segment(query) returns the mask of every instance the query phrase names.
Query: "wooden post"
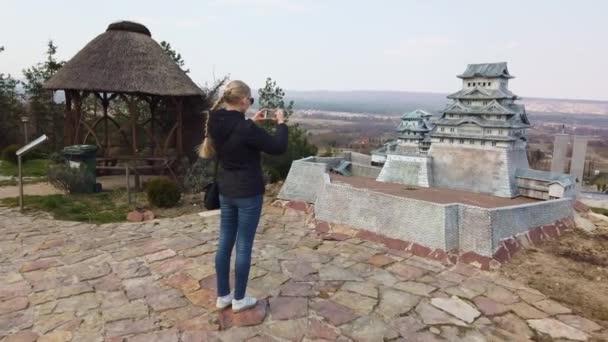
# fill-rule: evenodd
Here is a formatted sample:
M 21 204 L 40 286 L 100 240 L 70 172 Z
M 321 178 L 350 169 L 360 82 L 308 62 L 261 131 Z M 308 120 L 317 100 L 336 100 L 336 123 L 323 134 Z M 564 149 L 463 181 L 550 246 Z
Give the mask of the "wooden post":
M 72 104 L 71 91 L 67 90 L 64 90 L 65 96 L 65 109 L 64 140 L 65 147 L 73 144 L 73 127 L 72 122 L 73 124 L 72 111 Z
M 80 92 L 76 91 L 73 93 L 74 105 L 74 126 L 75 130 L 73 144 L 81 144 L 81 128 L 80 130 L 81 125 L 80 124 L 82 112 L 81 114 L 81 96 Z
M 177 122 L 176 143 L 176 147 L 178 155 L 182 156 L 183 152 L 183 97 L 178 97 L 175 102 L 176 106 L 177 118 L 176 117 Z
M 104 156 L 109 156 L 109 142 L 108 121 L 108 110 L 109 102 L 108 98 L 107 93 L 104 92 L 102 96 L 102 101 L 101 99 L 103 109 L 104 123 Z

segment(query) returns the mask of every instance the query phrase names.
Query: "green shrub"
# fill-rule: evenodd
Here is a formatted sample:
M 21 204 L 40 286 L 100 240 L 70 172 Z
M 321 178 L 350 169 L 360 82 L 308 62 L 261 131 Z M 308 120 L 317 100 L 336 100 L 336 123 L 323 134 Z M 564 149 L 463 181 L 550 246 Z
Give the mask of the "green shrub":
M 204 187 L 208 184 L 213 181 L 214 170 L 215 166 L 215 162 L 211 160 L 198 159 L 197 161 L 184 171 L 184 175 L 181 180 L 182 189 L 184 189 L 184 192 L 191 193 L 198 193 L 202 192 Z
M 180 188 L 177 183 L 167 179 L 159 178 L 150 181 L 147 185 L 146 190 L 148 201 L 153 205 L 159 207 L 173 207 L 177 205 L 181 197 L 181 192 Z
M 9 162 L 13 164 L 17 164 L 18 163 L 18 159 L 16 153 L 19 148 L 18 146 L 13 144 L 6 147 L 2 150 L 2 154 L 1 156 L 3 161 Z
M 47 175 L 49 182 L 58 189 L 70 193 L 89 193 L 93 192 L 93 185 L 95 182 L 95 176 L 87 170 L 86 166 L 82 165 L 78 168 L 73 168 L 67 165 L 64 164 L 60 165 L 53 165 L 49 167 Z
M 61 153 L 57 152 L 54 152 L 49 155 L 49 159 L 51 163 L 56 164 L 61 164 L 65 163 L 65 159 Z

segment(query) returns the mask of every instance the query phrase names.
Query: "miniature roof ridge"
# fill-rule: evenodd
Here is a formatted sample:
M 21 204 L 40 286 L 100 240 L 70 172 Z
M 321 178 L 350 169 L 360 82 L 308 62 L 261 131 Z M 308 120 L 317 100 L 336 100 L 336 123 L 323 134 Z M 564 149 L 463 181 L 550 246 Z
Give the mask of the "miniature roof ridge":
M 422 109 L 415 109 L 415 110 L 405 113 L 401 116 L 401 119 L 418 119 L 426 117 L 430 117 L 433 115 L 432 114 Z
M 466 70 L 461 74 L 456 76 L 463 79 L 479 77 L 495 78 L 499 77 L 508 79 L 515 77 L 509 74 L 507 66 L 507 62 L 499 62 L 495 63 L 490 63 L 468 64 Z

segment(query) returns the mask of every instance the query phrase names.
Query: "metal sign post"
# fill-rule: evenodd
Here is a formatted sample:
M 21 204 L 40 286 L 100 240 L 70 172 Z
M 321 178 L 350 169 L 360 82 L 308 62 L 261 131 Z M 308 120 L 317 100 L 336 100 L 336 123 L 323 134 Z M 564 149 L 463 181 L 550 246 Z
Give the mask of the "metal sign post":
M 20 209 L 22 212 L 24 208 L 23 197 L 23 185 L 22 162 L 22 156 L 40 144 L 49 139 L 46 135 L 42 135 L 30 143 L 17 150 L 16 154 L 18 158 L 18 167 L 19 189 L 19 203 Z

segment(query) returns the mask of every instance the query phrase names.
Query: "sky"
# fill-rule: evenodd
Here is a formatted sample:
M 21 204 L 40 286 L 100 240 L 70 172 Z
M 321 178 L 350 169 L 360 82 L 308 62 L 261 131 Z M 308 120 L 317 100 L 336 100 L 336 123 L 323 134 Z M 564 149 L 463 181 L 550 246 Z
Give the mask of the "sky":
M 202 86 L 225 75 L 245 81 L 255 88 L 262 86 L 266 77 L 272 77 L 285 90 L 389 90 L 449 93 L 458 90 L 461 85 L 456 75 L 464 71 L 468 63 L 508 61 L 509 72 L 517 77 L 510 82 L 510 89 L 520 96 L 579 99 L 608 100 L 608 1 L 516 0 L 507 1 L 447 0 L 238 0 L 159 1 L 119 0 L 89 1 L 58 0 L 52 1 L 0 0 L 0 45 L 6 48 L 0 55 L 0 72 L 20 78 L 23 69 L 43 60 L 46 42 L 51 38 L 59 48 L 58 57 L 68 60 L 98 34 L 103 33 L 109 23 L 120 20 L 137 21 L 147 26 L 156 41 L 167 41 L 182 54 L 192 79 Z

